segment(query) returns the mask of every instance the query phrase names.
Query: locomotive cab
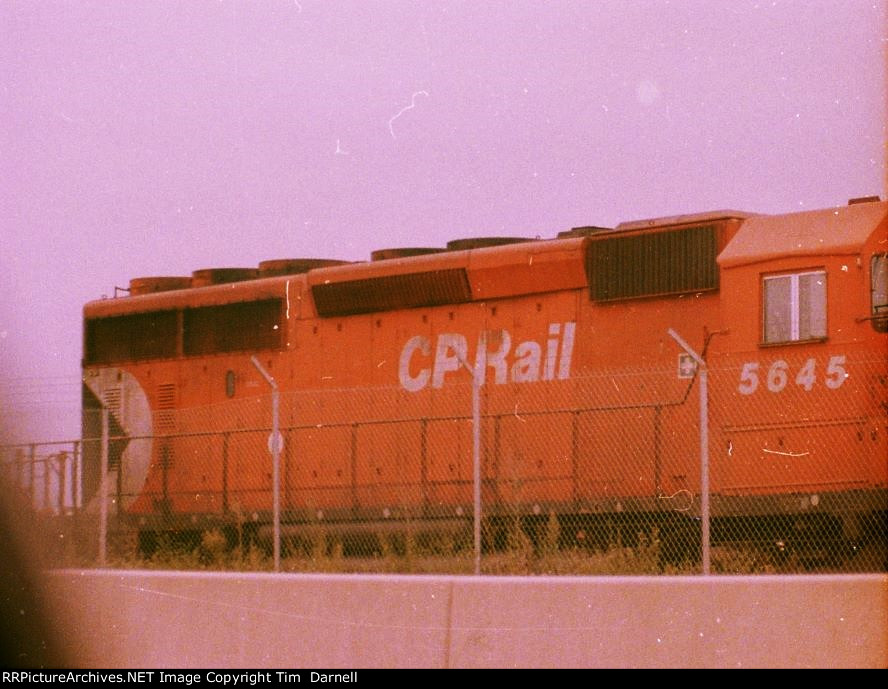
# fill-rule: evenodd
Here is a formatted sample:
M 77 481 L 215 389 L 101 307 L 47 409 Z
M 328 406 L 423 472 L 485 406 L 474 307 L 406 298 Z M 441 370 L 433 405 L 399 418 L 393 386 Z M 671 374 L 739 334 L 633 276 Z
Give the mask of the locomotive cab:
M 808 534 L 813 540 L 867 538 L 883 531 L 888 503 L 888 400 L 886 352 L 888 259 L 884 250 L 888 241 L 888 203 L 872 201 L 812 212 L 750 218 L 719 258 L 722 271 L 723 318 L 727 330 L 710 362 L 713 380 L 712 423 L 715 430 L 712 450 L 713 512 L 728 517 L 753 514 L 773 515 L 772 532 L 762 536 L 783 542 L 785 535 Z M 753 531 L 753 526 L 738 519 L 734 527 Z
M 870 261 L 871 311 L 872 328 L 881 333 L 888 333 L 888 252 L 872 254 Z

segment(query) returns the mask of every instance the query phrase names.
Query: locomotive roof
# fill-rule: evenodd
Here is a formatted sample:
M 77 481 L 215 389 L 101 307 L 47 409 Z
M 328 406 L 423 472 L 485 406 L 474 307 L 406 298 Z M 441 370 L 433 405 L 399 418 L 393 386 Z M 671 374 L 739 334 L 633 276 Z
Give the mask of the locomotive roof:
M 748 212 L 735 210 L 716 210 L 701 213 L 652 218 L 646 219 L 622 222 L 616 226 L 615 231 L 627 231 L 654 228 L 662 228 L 674 226 L 710 222 L 733 219 L 744 219 L 752 217 L 754 214 Z
M 826 255 L 859 253 L 868 239 L 888 219 L 888 202 L 871 202 L 811 211 L 777 215 L 758 215 L 746 219 L 737 233 L 720 255 L 717 262 L 724 268 L 767 261 L 777 257 Z
M 284 297 L 302 300 L 302 292 L 311 291 L 317 301 L 319 292 L 332 299 L 338 316 L 353 312 L 355 298 L 372 292 L 378 302 L 381 294 L 387 295 L 384 300 L 390 309 L 405 294 L 426 288 L 438 293 L 443 273 L 460 272 L 459 281 L 468 291 L 462 298 L 472 301 L 566 289 L 577 289 L 587 286 L 584 248 L 588 240 L 580 237 L 567 239 L 535 241 L 496 247 L 446 252 L 369 262 L 360 262 L 314 269 L 302 274 L 261 278 L 216 285 L 195 287 L 137 295 L 119 299 L 103 299 L 87 303 L 84 308 L 85 317 L 94 318 L 136 312 L 226 304 L 240 301 Z M 385 310 L 386 304 L 378 304 L 372 309 L 365 304 L 362 310 Z M 428 276 L 431 281 L 422 281 L 423 276 Z

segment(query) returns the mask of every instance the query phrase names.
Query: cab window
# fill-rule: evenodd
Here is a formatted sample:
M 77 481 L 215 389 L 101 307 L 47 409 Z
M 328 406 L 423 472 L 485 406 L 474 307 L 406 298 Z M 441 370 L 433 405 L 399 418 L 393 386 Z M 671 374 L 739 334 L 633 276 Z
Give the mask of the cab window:
M 872 323 L 874 328 L 880 332 L 888 332 L 888 253 L 873 255 L 871 262 L 871 287 Z
M 786 343 L 824 339 L 826 335 L 826 271 L 819 270 L 763 277 L 763 343 L 768 344 Z

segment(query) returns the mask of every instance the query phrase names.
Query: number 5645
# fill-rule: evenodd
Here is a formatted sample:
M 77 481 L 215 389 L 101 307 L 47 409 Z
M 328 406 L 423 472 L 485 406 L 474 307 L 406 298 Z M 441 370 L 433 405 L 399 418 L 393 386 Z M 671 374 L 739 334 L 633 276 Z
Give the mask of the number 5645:
M 760 376 L 764 376 L 764 381 L 768 390 L 775 393 L 781 392 L 789 383 L 793 374 L 788 363 L 781 358 L 772 363 L 766 372 L 760 368 L 759 362 L 750 362 L 744 363 L 740 375 L 738 390 L 741 394 L 750 395 L 756 392 L 761 384 Z M 844 382 L 848 375 L 845 369 L 846 358 L 843 354 L 830 357 L 823 375 L 823 382 L 829 389 L 838 389 Z M 794 383 L 806 391 L 810 391 L 816 384 L 818 375 L 816 362 L 815 358 L 810 358 L 795 372 Z

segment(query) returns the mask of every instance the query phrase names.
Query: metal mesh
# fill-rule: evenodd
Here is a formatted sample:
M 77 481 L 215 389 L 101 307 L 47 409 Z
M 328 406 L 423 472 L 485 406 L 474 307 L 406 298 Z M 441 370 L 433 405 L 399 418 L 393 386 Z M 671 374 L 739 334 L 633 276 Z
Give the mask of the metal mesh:
M 817 356 L 790 356 L 765 349 L 748 358 L 740 358 L 711 365 L 710 423 L 712 428 L 710 447 L 714 513 L 722 518 L 715 522 L 715 538 L 760 546 L 771 545 L 779 562 L 808 566 L 849 564 L 853 566 L 884 568 L 888 474 L 888 382 L 885 359 L 851 350 L 846 354 Z
M 487 573 L 700 573 L 702 532 L 700 374 L 682 378 L 674 369 L 621 369 L 584 377 L 523 384 L 498 384 L 491 378 L 480 388 L 479 424 L 473 420 L 473 384 L 451 384 L 412 393 L 396 387 L 317 390 L 279 395 L 281 568 L 290 571 L 472 572 L 474 565 L 474 444 L 477 435 L 480 466 L 480 569 Z M 707 429 L 709 440 L 711 571 L 736 573 L 885 569 L 888 392 L 885 361 L 854 354 L 794 359 L 762 349 L 749 357 L 709 361 Z M 26 492 L 35 511 L 54 532 L 59 563 L 176 567 L 271 568 L 273 531 L 272 397 L 264 395 L 198 408 L 156 411 L 151 436 L 122 436 L 110 411 L 106 435 L 68 443 L 3 447 L 0 463 L 7 479 Z M 101 409 L 88 409 L 84 429 L 102 429 Z M 105 532 L 102 528 L 102 462 L 107 466 Z

